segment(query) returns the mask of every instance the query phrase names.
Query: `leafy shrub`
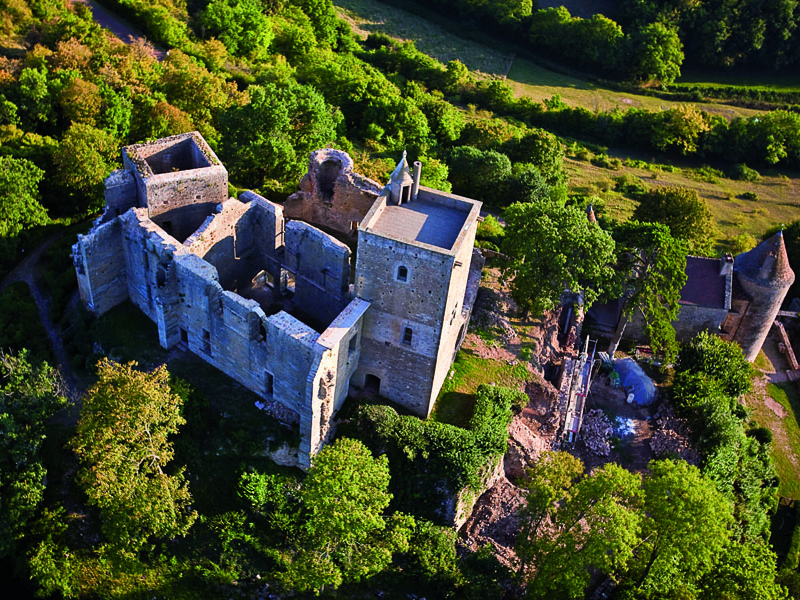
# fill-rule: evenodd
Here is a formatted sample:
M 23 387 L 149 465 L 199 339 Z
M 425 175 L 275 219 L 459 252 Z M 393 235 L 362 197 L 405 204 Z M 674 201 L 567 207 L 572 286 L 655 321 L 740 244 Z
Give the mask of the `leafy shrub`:
M 394 495 L 391 508 L 438 523 L 446 523 L 446 508 L 452 496 L 466 486 L 479 487 L 482 472 L 491 458 L 505 452 L 508 426 L 512 417 L 512 407 L 519 409 L 527 403 L 527 395 L 499 386 L 484 386 L 477 391 L 475 410 L 468 430 L 435 421 L 423 421 L 413 416 L 401 416 L 390 406 L 372 405 L 359 407 L 355 418 L 339 427 L 339 435 L 359 439 L 375 454 L 384 454 L 388 457 L 392 477 L 389 491 Z
M 599 167 L 608 169 L 613 170 L 620 170 L 622 167 L 622 162 L 619 158 L 611 157 L 605 154 L 599 154 L 591 158 L 590 162 L 594 165 Z
M 614 189 L 625 196 L 632 198 L 639 198 L 647 192 L 647 187 L 640 178 L 633 175 L 625 174 L 626 175 L 616 176 L 613 178 L 614 182 Z
M 760 175 L 756 170 L 749 167 L 743 163 L 737 163 L 731 168 L 730 173 L 731 180 L 732 179 L 743 181 L 754 182 L 760 180 Z
M 717 380 L 721 384 L 723 392 L 732 397 L 736 398 L 752 390 L 753 369 L 745 358 L 740 347 L 734 343 L 726 341 L 717 336 L 707 332 L 701 332 L 681 348 L 676 365 L 676 372 L 704 373 Z
M 743 192 L 740 197 L 747 200 L 757 201 L 759 200 L 759 196 L 756 192 L 748 191 L 747 192 Z

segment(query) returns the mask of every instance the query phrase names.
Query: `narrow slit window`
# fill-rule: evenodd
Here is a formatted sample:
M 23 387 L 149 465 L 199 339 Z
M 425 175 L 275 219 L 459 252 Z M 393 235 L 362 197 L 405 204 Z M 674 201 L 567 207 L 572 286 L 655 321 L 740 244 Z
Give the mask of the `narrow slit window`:
M 412 329 L 408 327 L 407 326 L 404 330 L 402 343 L 406 345 L 411 345 L 411 344 L 413 333 Z
M 406 282 L 408 278 L 408 269 L 404 266 L 399 266 L 397 270 L 397 280 L 402 282 Z
M 211 343 L 210 336 L 210 332 L 204 329 L 203 328 L 202 333 L 203 349 L 204 353 L 210 356 L 212 355 Z
M 271 395 L 274 393 L 274 377 L 270 372 L 266 371 L 265 373 L 264 388 L 266 394 Z

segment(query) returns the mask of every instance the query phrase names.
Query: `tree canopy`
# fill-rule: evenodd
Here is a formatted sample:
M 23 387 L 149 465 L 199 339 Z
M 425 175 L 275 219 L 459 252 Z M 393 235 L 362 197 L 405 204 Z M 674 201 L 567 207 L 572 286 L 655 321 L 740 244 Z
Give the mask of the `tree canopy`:
M 656 187 L 639 196 L 640 203 L 634 212 L 633 218 L 641 222 L 654 222 L 666 225 L 674 238 L 687 241 L 689 252 L 698 255 L 706 255 L 710 252 L 713 236 L 713 228 L 710 211 L 705 200 L 699 197 L 695 190 L 675 187 Z
M 15 554 L 17 542 L 25 535 L 28 521 L 32 518 L 43 498 L 47 471 L 40 457 L 40 450 L 46 435 L 46 423 L 53 415 L 67 404 L 67 400 L 63 397 L 57 373 L 45 363 L 32 364 L 24 351 L 17 354 L 0 353 L 0 558 Z
M 123 365 L 104 359 L 98 364 L 98 381 L 88 391 L 83 400 L 81 414 L 73 446 L 80 457 L 83 466 L 80 477 L 89 502 L 101 510 L 102 528 L 109 545 L 122 553 L 136 552 L 151 538 L 172 538 L 186 534 L 197 516 L 190 507 L 191 498 L 182 468 L 171 475 L 166 469 L 173 456 L 173 447 L 169 439 L 185 421 L 181 415 L 181 398 L 171 390 L 168 371 L 163 365 L 150 374 L 137 370 L 135 362 Z
M 652 349 L 672 359 L 677 349 L 672 322 L 678 317 L 680 293 L 686 281 L 686 247 L 681 241 L 673 238 L 665 225 L 628 221 L 615 228 L 612 235 L 617 245 L 618 258 L 618 272 L 623 280 L 624 299 L 623 316 L 629 319 L 635 314 L 641 315 Z
M 519 306 L 537 316 L 557 306 L 565 290 L 583 294 L 585 304 L 589 306 L 601 295 L 611 290 L 615 275 L 614 240 L 596 223 L 590 222 L 582 209 L 555 202 L 514 203 L 504 213 L 506 224 L 503 249 L 512 259 L 503 269 L 504 277 L 508 278 L 513 296 Z

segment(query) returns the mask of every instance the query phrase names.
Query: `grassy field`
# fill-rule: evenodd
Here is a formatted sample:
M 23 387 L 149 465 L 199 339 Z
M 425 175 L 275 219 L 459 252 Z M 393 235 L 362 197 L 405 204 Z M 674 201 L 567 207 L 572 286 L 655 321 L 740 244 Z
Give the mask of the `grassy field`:
M 787 224 L 800 219 L 800 180 L 779 175 L 775 173 L 763 175 L 759 182 L 745 182 L 719 177 L 704 178 L 697 169 L 667 166 L 661 170 L 657 165 L 652 169 L 623 166 L 618 170 L 605 169 L 574 158 L 566 158 L 565 167 L 569 177 L 571 191 L 601 198 L 605 213 L 609 216 L 618 219 L 628 219 L 637 206 L 636 202 L 614 191 L 614 177 L 629 175 L 637 177 L 648 187 L 663 185 L 684 187 L 695 189 L 707 202 L 716 226 L 716 245 L 718 250 L 729 250 L 737 236 L 744 235 L 759 239 L 767 229 L 782 223 Z M 745 192 L 752 192 L 758 195 L 758 201 L 741 198 Z M 651 157 L 632 157 L 647 160 L 655 160 Z M 627 157 L 620 155 L 623 160 Z
M 775 73 L 768 71 L 737 71 L 733 72 L 723 71 L 705 71 L 696 70 L 684 72 L 675 83 L 679 85 L 690 85 L 699 87 L 742 86 L 763 90 L 800 91 L 800 85 L 796 73 Z
M 800 470 L 797 461 L 800 456 L 800 428 L 796 419 L 800 414 L 800 394 L 795 383 L 769 384 L 767 389 L 769 396 L 785 410 L 786 416 L 781 420 L 774 412 L 765 407 L 755 411 L 755 419 L 760 424 L 772 421 L 770 428 L 774 434 L 774 445 L 773 456 L 780 481 L 779 492 L 781 496 L 792 499 L 800 499 Z M 774 423 L 776 418 L 780 423 Z M 766 414 L 767 410 L 773 414 Z
M 639 107 L 654 111 L 673 106 L 678 103 L 642 95 L 628 94 L 599 86 L 578 78 L 556 72 L 515 56 L 513 52 L 490 47 L 449 33 L 439 25 L 408 11 L 381 3 L 377 0 L 335 0 L 334 3 L 341 17 L 345 19 L 358 34 L 364 37 L 373 32 L 381 32 L 398 39 L 414 41 L 419 50 L 443 62 L 458 58 L 480 76 L 505 77 L 517 96 L 527 95 L 539 101 L 559 94 L 567 104 L 602 111 Z M 730 118 L 737 116 L 749 116 L 761 112 L 753 110 L 712 103 L 697 103 L 702 109 Z
M 656 111 L 669 108 L 679 103 L 648 96 L 627 93 L 609 89 L 579 78 L 552 71 L 525 59 L 515 58 L 511 67 L 507 74 L 507 80 L 517 96 L 529 96 L 537 100 L 543 100 L 559 94 L 564 102 L 572 106 L 581 106 L 593 111 L 610 111 L 616 109 L 642 108 L 651 111 Z M 751 116 L 764 112 L 755 110 L 714 103 L 690 103 L 710 113 L 717 114 L 729 119 L 738 116 Z
M 489 48 L 451 34 L 432 22 L 419 17 L 411 12 L 372 0 L 333 0 L 339 15 L 349 23 L 355 32 L 364 38 L 371 33 L 380 32 L 405 41 L 414 41 L 419 50 L 445 63 L 458 58 L 471 70 L 483 75 L 504 76 L 508 71 L 514 59 L 513 53 Z

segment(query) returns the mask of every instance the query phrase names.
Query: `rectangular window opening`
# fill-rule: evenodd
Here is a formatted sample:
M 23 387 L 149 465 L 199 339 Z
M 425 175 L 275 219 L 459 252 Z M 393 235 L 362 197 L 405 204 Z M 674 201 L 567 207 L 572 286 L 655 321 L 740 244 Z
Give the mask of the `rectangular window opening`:
M 356 352 L 357 348 L 357 341 L 358 337 L 357 334 L 353 335 L 349 341 L 348 348 L 348 356 L 351 356 Z
M 413 333 L 412 329 L 408 327 L 407 326 L 404 330 L 402 343 L 406 345 L 411 345 L 411 344 Z

